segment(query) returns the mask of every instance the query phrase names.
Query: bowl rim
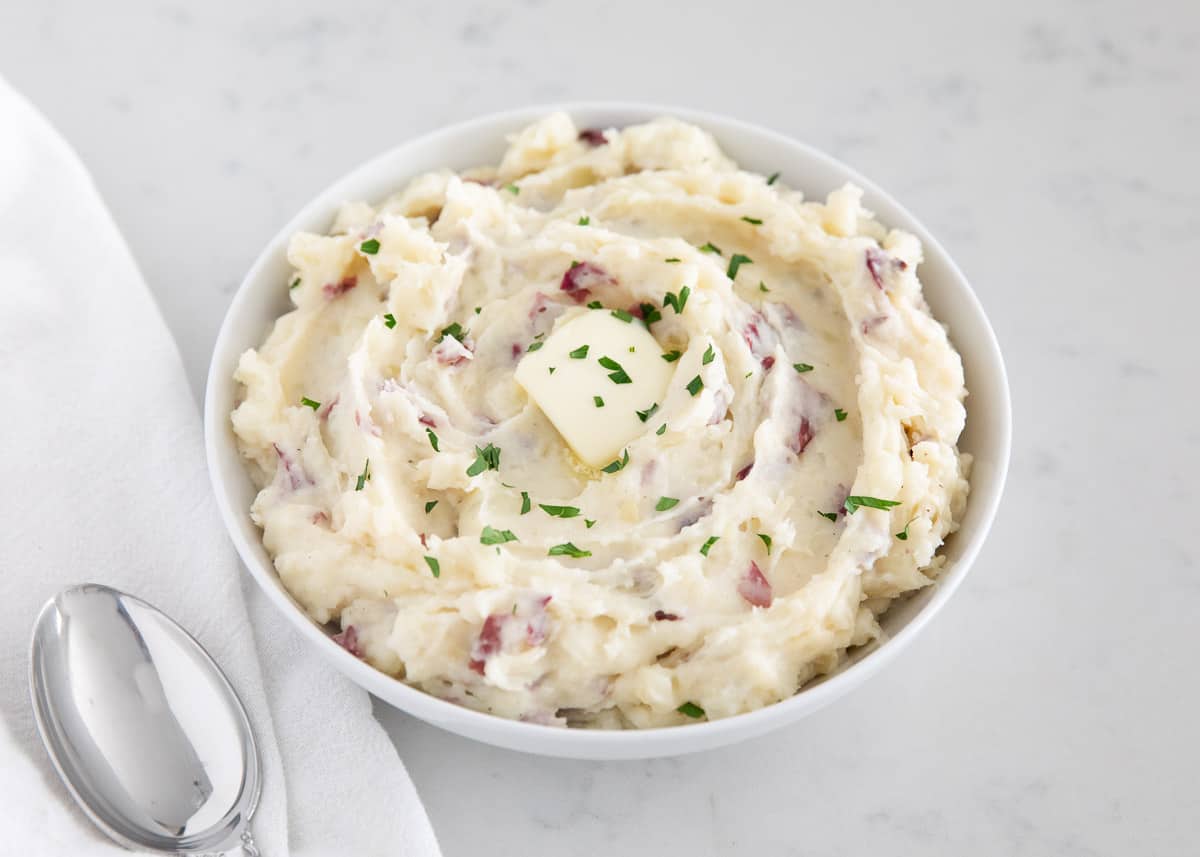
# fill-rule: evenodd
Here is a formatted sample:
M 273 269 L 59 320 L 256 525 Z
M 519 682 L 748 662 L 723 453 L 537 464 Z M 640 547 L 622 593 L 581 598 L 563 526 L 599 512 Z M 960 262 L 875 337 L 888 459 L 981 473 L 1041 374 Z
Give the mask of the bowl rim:
M 365 690 L 405 712 L 441 728 L 497 746 L 541 755 L 608 760 L 676 755 L 716 747 L 760 735 L 820 709 L 875 674 L 894 659 L 940 611 L 968 574 L 989 534 L 1003 494 L 1010 462 L 1012 437 L 1011 393 L 1002 353 L 989 320 L 967 278 L 943 246 L 916 217 L 886 191 L 848 165 L 814 147 L 776 131 L 740 119 L 688 108 L 635 101 L 586 100 L 529 105 L 491 113 L 411 137 L 363 162 L 320 190 L 267 242 L 243 278 L 223 318 L 214 346 L 205 386 L 204 427 L 207 465 L 221 518 L 243 564 L 267 596 L 328 662 Z M 273 564 L 264 568 L 238 526 L 246 511 L 234 508 L 220 465 L 221 444 L 236 444 L 219 393 L 236 364 L 239 352 L 231 352 L 232 327 L 268 266 L 300 225 L 322 211 L 331 216 L 342 188 L 379 173 L 380 197 L 422 172 L 418 168 L 401 177 L 385 175 L 405 151 L 443 142 L 449 145 L 477 134 L 500 135 L 558 110 L 571 115 L 619 115 L 629 124 L 661 116 L 675 117 L 725 137 L 762 141 L 794 151 L 795 157 L 835 172 L 862 188 L 869 201 L 884 202 L 891 210 L 886 221 L 920 237 L 927 261 L 936 256 L 954 286 L 955 300 L 965 302 L 986 336 L 972 343 L 972 350 L 992 372 L 1000 411 L 994 418 L 995 485 L 988 495 L 969 498 L 978 521 L 971 533 L 956 532 L 962 552 L 935 582 L 932 597 L 900 628 L 858 661 L 783 700 L 761 708 L 714 721 L 630 730 L 579 730 L 522 722 L 462 707 L 430 695 L 374 668 L 344 650 L 299 608 L 278 580 Z

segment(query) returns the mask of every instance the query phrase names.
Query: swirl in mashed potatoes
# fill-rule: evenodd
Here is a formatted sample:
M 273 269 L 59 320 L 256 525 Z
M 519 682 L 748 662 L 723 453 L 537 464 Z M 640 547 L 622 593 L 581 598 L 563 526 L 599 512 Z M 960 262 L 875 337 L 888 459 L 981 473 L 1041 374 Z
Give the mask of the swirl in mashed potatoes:
M 337 641 L 376 667 L 434 695 L 477 709 L 531 722 L 615 728 L 656 726 L 726 717 L 782 700 L 882 633 L 876 620 L 896 598 L 930 584 L 943 561 L 936 552 L 963 514 L 969 461 L 956 447 L 965 419 L 962 362 L 924 301 L 917 275 L 922 249 L 915 236 L 877 224 L 851 185 L 813 203 L 778 180 L 739 170 L 701 129 L 668 118 L 617 130 L 579 132 L 567 115 L 553 114 L 516 135 L 498 167 L 424 174 L 378 206 L 345 204 L 327 235 L 297 234 L 289 246 L 291 311 L 279 319 L 261 347 L 243 354 L 236 375 L 245 395 L 231 416 L 241 449 L 261 489 L 251 511 L 284 585 L 316 622 L 338 625 Z

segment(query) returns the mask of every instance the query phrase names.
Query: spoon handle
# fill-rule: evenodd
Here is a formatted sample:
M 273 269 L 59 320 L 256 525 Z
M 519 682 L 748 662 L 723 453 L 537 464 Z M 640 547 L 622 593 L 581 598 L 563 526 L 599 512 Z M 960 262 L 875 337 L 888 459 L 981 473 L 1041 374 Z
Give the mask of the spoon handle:
M 245 829 L 241 835 L 242 844 L 241 846 L 243 854 L 247 857 L 261 857 L 260 851 L 255 845 L 250 829 Z

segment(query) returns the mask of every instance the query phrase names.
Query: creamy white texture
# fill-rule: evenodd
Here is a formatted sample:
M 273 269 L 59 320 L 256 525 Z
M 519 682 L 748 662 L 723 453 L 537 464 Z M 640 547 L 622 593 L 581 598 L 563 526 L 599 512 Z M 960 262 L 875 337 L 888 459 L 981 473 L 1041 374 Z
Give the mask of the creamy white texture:
M 962 363 L 923 301 L 916 273 L 922 251 L 915 236 L 878 225 L 850 186 L 817 203 L 730 163 L 705 131 L 671 119 L 581 136 L 568 117 L 557 113 L 518 134 L 498 168 L 423 175 L 379 207 L 347 204 L 326 236 L 297 234 L 290 245 L 294 310 L 278 320 L 262 348 L 244 353 L 235 377 L 246 387 L 232 423 L 261 491 L 251 511 L 285 586 L 316 621 L 341 625 L 341 643 L 380 669 L 438 696 L 495 714 L 549 724 L 642 727 L 724 717 L 779 701 L 881 633 L 876 618 L 899 596 L 929 584 L 943 561 L 935 553 L 962 514 L 968 460 L 955 447 L 965 419 Z M 583 463 L 514 377 L 519 362 L 589 305 L 634 312 L 673 361 L 659 407 L 635 425 L 619 459 L 604 470 Z M 592 373 L 574 375 L 588 396 L 619 397 L 589 348 Z M 886 501 L 884 510 L 846 501 L 847 495 Z

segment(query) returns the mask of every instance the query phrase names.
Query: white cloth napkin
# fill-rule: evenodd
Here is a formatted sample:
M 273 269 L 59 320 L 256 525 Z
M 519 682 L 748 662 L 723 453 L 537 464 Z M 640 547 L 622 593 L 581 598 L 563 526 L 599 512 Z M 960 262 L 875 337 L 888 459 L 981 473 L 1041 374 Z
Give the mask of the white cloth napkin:
M 177 350 L 114 223 L 79 159 L 37 111 L 0 80 L 0 531 L 5 535 L 0 591 L 0 852 L 45 857 L 128 853 L 104 839 L 74 806 L 56 778 L 34 729 L 27 685 L 27 647 L 32 624 L 41 605 L 65 585 L 88 581 L 117 586 L 159 606 L 197 636 L 226 671 L 250 711 L 265 768 L 263 795 L 251 827 L 264 857 L 438 855 L 438 848 L 418 797 L 390 741 L 372 716 L 369 695 L 315 659 L 244 574 L 215 512 L 204 462 L 199 414 L 186 382 Z M 180 265 L 205 264 L 201 241 L 180 241 Z

